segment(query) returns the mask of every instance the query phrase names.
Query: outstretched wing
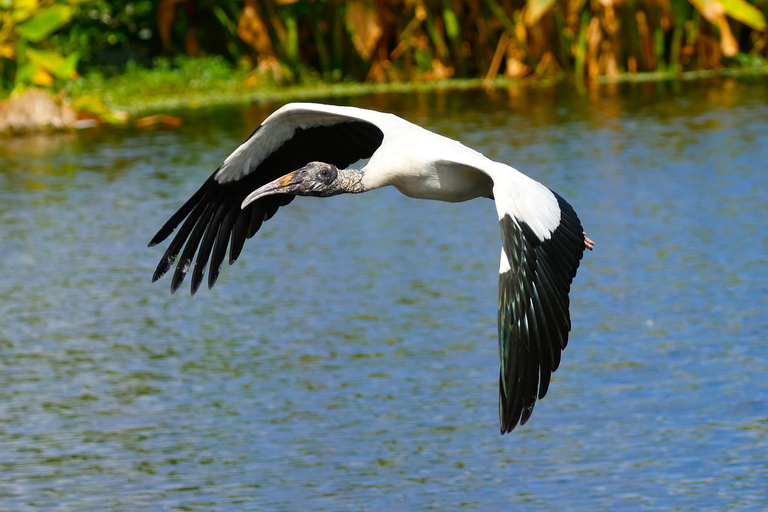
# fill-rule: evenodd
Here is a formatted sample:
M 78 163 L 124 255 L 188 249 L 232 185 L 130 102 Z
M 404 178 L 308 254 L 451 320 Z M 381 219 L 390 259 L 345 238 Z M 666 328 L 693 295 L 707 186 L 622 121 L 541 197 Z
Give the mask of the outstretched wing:
M 499 208 L 502 237 L 502 251 L 499 278 L 498 311 L 499 345 L 501 363 L 499 408 L 502 434 L 512 431 L 518 423 L 525 424 L 532 412 L 537 398 L 542 399 L 547 392 L 552 372 L 558 368 L 562 351 L 566 346 L 571 325 L 569 313 L 569 290 L 585 249 L 585 236 L 579 220 L 571 206 L 558 195 L 537 183 L 541 187 L 539 194 L 551 193 L 553 197 L 545 216 L 559 212 L 559 221 L 555 215 L 543 221 L 539 215 L 538 226 L 535 212 L 518 208 L 515 213 L 506 212 L 502 204 Z M 547 222 L 553 229 L 549 234 L 545 228 Z
M 280 109 L 267 118 L 240 147 L 236 149 L 189 200 L 171 217 L 152 239 L 148 246 L 153 246 L 165 239 L 181 224 L 180 228 L 159 263 L 153 276 L 153 282 L 163 276 L 181 253 L 171 283 L 171 293 L 178 289 L 191 265 L 193 257 L 197 256 L 192 274 L 191 290 L 193 295 L 197 291 L 209 262 L 208 287 L 212 287 L 218 277 L 228 244 L 230 265 L 238 258 L 246 240 L 257 232 L 263 221 L 268 220 L 280 207 L 289 204 L 295 195 L 276 195 L 257 200 L 241 210 L 241 204 L 247 195 L 261 186 L 313 161 L 320 161 L 344 168 L 361 159 L 370 158 L 381 144 L 384 136 L 382 130 L 374 124 L 377 114 L 353 108 L 310 104 L 290 104 Z

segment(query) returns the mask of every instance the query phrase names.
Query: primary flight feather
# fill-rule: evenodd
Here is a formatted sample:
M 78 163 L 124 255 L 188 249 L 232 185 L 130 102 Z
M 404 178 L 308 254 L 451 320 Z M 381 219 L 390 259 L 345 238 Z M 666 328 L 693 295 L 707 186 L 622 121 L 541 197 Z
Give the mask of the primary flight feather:
M 345 193 L 359 193 L 390 185 L 409 197 L 457 202 L 483 197 L 494 199 L 501 227 L 502 248 L 499 275 L 498 316 L 500 365 L 499 406 L 501 434 L 507 433 L 529 419 L 536 401 L 546 395 L 552 372 L 557 369 L 570 332 L 569 289 L 585 249 L 593 249 L 593 243 L 585 234 L 575 211 L 562 197 L 506 164 L 495 162 L 458 142 L 427 130 L 391 114 L 358 108 L 294 102 L 275 111 L 237 148 L 155 235 L 149 245 L 156 245 L 178 230 L 156 268 L 153 281 L 163 276 L 176 262 L 170 290 L 174 293 L 192 268 L 191 292 L 196 293 L 208 266 L 208 287 L 214 286 L 229 245 L 229 264 L 233 263 L 241 253 L 245 240 L 253 236 L 264 222 L 299 195 L 325 197 Z M 370 159 L 362 169 L 348 169 L 355 161 Z

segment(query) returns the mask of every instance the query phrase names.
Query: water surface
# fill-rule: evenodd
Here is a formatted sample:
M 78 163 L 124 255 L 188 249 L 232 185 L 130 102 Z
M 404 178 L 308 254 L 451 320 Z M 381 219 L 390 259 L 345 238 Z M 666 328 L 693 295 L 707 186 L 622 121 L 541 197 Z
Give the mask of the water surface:
M 0 509 L 7 510 L 491 510 L 764 510 L 768 501 L 768 304 L 768 81 L 715 80 L 708 83 L 626 85 L 582 95 L 559 89 L 373 96 L 345 102 L 393 112 L 463 142 L 544 182 L 571 202 L 598 248 L 584 259 L 572 289 L 573 335 L 546 398 L 538 403 L 530 423 L 505 436 L 498 436 L 497 395 L 496 286 L 500 237 L 493 204 L 486 199 L 457 204 L 410 200 L 391 190 L 325 199 L 299 198 L 268 221 L 234 266 L 224 268 L 217 286 L 191 298 L 186 287 L 170 297 L 168 279 L 150 285 L 150 276 L 164 248 L 145 248 L 153 233 L 276 105 L 180 112 L 187 124 L 175 131 L 98 130 L 56 137 L 4 141 L 0 151 L 0 369 Z

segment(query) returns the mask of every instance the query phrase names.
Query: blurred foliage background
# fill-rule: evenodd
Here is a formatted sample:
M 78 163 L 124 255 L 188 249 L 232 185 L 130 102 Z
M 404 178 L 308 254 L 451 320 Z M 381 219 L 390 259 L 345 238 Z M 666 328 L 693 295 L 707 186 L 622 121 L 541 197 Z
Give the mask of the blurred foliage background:
M 77 87 L 79 76 L 88 75 L 94 80 L 149 68 L 180 77 L 188 75 L 211 80 L 235 80 L 249 87 L 271 84 L 354 81 L 393 82 L 477 77 L 540 78 L 565 74 L 585 83 L 599 76 L 648 71 L 710 69 L 726 66 L 761 66 L 766 63 L 768 36 L 765 19 L 768 0 L 357 0 L 112 0 L 0 0 L 0 86 L 5 94 L 34 85 L 61 91 Z

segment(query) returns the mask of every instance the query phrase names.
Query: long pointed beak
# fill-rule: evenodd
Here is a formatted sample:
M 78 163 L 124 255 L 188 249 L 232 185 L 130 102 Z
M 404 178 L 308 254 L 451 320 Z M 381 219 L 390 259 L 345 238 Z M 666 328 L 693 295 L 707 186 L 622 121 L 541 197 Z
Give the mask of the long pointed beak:
M 263 197 L 281 193 L 289 193 L 301 183 L 301 179 L 297 175 L 297 170 L 262 186 L 251 193 L 244 199 L 241 205 L 241 209 L 243 209 L 251 203 Z

